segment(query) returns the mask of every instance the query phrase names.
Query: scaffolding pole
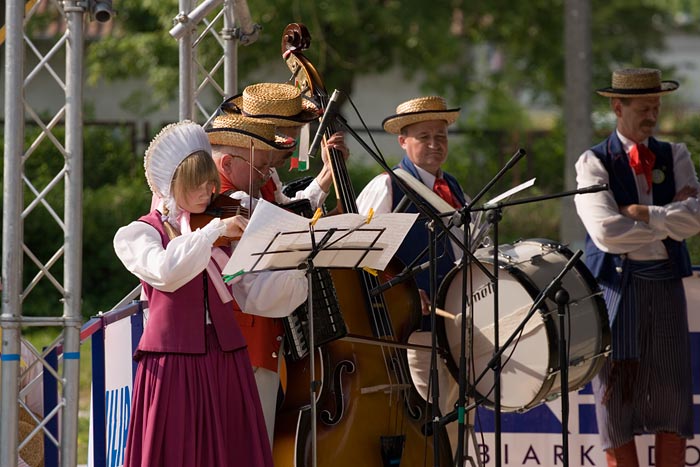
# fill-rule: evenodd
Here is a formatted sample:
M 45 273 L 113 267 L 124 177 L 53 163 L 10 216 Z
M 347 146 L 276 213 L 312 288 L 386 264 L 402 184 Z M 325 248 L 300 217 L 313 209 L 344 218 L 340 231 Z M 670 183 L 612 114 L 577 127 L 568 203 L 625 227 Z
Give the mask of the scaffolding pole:
M 0 320 L 2 331 L 2 394 L 0 410 L 0 460 L 0 467 L 13 467 L 17 465 L 18 451 L 18 390 L 21 337 L 20 322 L 21 318 L 22 260 L 22 222 L 21 217 L 22 195 L 21 182 L 24 133 L 23 108 L 23 61 L 16 58 L 24 56 L 23 29 L 24 2 L 8 1 L 5 5 L 6 31 L 5 52 L 5 115 L 18 118 L 6 118 L 4 123 L 3 230 L 2 297 L 2 313 Z
M 65 185 L 65 245 L 64 278 L 65 293 L 63 314 L 64 326 L 63 378 L 65 382 L 63 390 L 65 408 L 61 422 L 61 466 L 77 466 L 77 453 L 80 365 L 80 330 L 82 322 L 81 310 L 83 206 L 82 190 L 83 182 L 83 94 L 84 42 L 83 19 L 85 12 L 85 3 L 80 0 L 69 0 L 64 3 L 69 33 L 66 54 L 66 131 L 65 142 L 67 151 Z

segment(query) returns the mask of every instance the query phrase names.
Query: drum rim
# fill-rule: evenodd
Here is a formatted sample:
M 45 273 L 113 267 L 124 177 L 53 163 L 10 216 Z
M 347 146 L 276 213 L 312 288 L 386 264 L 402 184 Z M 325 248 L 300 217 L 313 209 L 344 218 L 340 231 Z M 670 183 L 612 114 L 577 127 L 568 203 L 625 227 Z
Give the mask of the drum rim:
M 546 375 L 537 393 L 530 402 L 522 406 L 511 406 L 501 405 L 502 410 L 508 412 L 524 412 L 544 403 L 560 377 L 557 325 L 552 317 L 545 316 L 544 323 L 549 353 L 548 368 L 557 370 Z M 568 260 L 573 256 L 573 252 L 565 245 L 548 239 L 523 239 L 511 243 L 498 246 L 499 255 L 498 268 L 511 274 L 534 300 L 541 290 L 524 271 L 516 266 L 520 263 L 509 263 L 500 254 L 502 246 L 511 246 L 528 243 L 546 244 L 552 248 L 552 253 L 559 252 Z M 583 261 L 579 260 L 574 266 L 575 271 L 591 292 L 591 300 L 595 302 L 595 308 L 598 312 L 601 329 L 600 344 L 601 350 L 609 349 L 611 344 L 611 335 L 608 322 L 605 302 L 599 293 L 600 288 L 594 277 Z M 459 368 L 449 347 L 444 317 L 438 316 L 436 322 L 437 338 L 444 356 L 445 364 L 453 378 L 458 382 Z M 601 370 L 606 357 L 594 355 L 587 371 L 573 383 L 569 380 L 569 392 L 577 391 L 585 386 Z M 437 303 L 440 308 L 444 308 L 447 293 L 455 276 L 465 267 L 463 262 L 452 268 L 445 276 L 438 289 Z M 468 388 L 469 397 L 482 397 L 484 407 L 491 408 L 495 405 L 493 401 L 483 397 L 476 387 Z M 493 256 L 477 258 L 493 267 Z M 560 391 L 556 393 L 561 397 Z

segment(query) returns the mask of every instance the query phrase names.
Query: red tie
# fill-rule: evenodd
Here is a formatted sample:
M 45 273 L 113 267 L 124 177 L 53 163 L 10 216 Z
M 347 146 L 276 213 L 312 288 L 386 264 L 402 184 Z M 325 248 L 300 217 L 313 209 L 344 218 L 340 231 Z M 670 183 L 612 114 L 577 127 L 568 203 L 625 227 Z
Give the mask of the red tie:
M 273 179 L 271 177 L 260 189 L 261 197 L 265 200 L 271 202 L 275 202 L 275 196 L 276 186 Z
M 433 187 L 433 191 L 454 208 L 459 209 L 461 206 L 459 202 L 453 195 L 446 181 L 442 178 L 436 178 Z
M 655 162 L 655 154 L 646 146 L 642 144 L 637 144 L 632 147 L 629 154 L 630 160 L 630 165 L 635 174 L 644 174 L 646 179 L 648 188 L 647 193 L 651 190 L 652 184 L 652 172 Z

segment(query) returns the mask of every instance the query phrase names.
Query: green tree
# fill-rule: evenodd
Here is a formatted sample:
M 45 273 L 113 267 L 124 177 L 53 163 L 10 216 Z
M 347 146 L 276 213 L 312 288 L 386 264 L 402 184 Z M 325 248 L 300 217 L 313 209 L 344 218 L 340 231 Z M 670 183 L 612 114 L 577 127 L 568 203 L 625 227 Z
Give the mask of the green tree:
M 287 24 L 298 21 L 306 24 L 312 36 L 312 44 L 306 55 L 333 87 L 352 92 L 354 79 L 358 74 L 383 71 L 395 66 L 400 67 L 409 78 L 421 79 L 426 91 L 443 93 L 451 101 L 470 105 L 480 122 L 504 127 L 513 123 L 508 117 L 522 103 L 559 105 L 563 86 L 563 1 L 553 0 L 467 2 L 460 0 L 426 2 L 418 0 L 367 0 L 302 2 L 287 0 L 257 0 L 249 4 L 253 20 L 264 27 L 257 42 L 238 53 L 241 82 L 247 81 L 250 72 L 279 58 L 282 32 Z M 121 0 L 113 34 L 90 45 L 88 59 L 91 78 L 121 79 L 139 77 L 147 79 L 155 91 L 152 95 L 140 95 L 150 103 L 143 108 L 154 108 L 177 98 L 177 43 L 168 33 L 178 9 L 177 0 Z M 607 83 L 611 64 L 649 64 L 648 52 L 663 47 L 663 30 L 671 23 L 670 15 L 656 2 L 647 0 L 641 9 L 638 0 L 593 0 L 594 83 Z M 219 49 L 206 47 L 199 50 L 206 62 L 218 59 Z
M 545 135 L 534 131 L 530 107 L 560 108 L 564 89 L 563 0 L 465 2 L 461 0 L 426 2 L 415 0 L 364 0 L 303 2 L 286 0 L 257 0 L 249 4 L 254 21 L 264 26 L 258 42 L 238 50 L 241 87 L 249 82 L 252 71 L 281 58 L 281 33 L 290 22 L 304 22 L 312 35 L 311 47 L 304 53 L 323 75 L 327 88 L 339 88 L 353 94 L 355 76 L 399 67 L 408 79 L 419 80 L 425 93 L 440 93 L 467 110 L 455 140 L 451 140 L 449 170 L 457 175 L 471 193 L 488 181 L 519 146 L 530 153 L 524 165 L 511 172 L 494 190 L 502 189 L 536 176 L 538 185 L 528 195 L 551 193 L 562 189 L 564 154 L 564 131 L 561 123 Z M 112 305 L 137 283 L 115 258 L 110 242 L 117 228 L 138 217 L 148 208 L 150 194 L 143 179 L 141 161 L 123 134 L 85 130 L 86 186 L 84 196 L 84 308 L 88 314 Z M 112 34 L 87 45 L 89 80 L 145 79 L 149 84 L 123 103 L 137 115 L 146 114 L 178 99 L 178 44 L 168 33 L 178 9 L 178 0 L 119 0 Z M 663 47 L 663 35 L 674 13 L 656 0 L 626 0 L 593 0 L 593 83 L 608 83 L 611 66 L 653 64 L 647 54 Z M 520 207 L 508 209 L 503 219 L 504 242 L 515 240 L 514 232 L 523 237 L 557 236 L 558 204 L 549 201 L 535 208 Z M 41 251 L 43 260 L 59 246 L 62 231 L 45 231 L 50 216 L 40 209 L 26 224 L 25 240 Z M 30 159 L 27 170 L 48 180 L 63 160 L 46 148 L 44 155 Z M 36 314 L 48 314 L 45 308 L 61 310 L 57 293 L 47 284 L 45 290 L 37 292 Z M 362 186 L 376 173 L 374 168 L 352 166 L 350 172 L 356 187 Z M 210 64 L 219 59 L 220 47 L 198 47 L 199 59 Z M 36 267 L 25 263 L 26 281 L 36 273 Z M 62 210 L 63 195 L 60 191 L 51 195 Z M 607 103 L 602 99 L 594 101 L 602 110 Z M 61 271 L 60 260 L 51 270 Z
M 142 158 L 135 156 L 131 143 L 132 136 L 130 127 L 89 126 L 85 127 L 84 142 L 83 237 L 83 313 L 85 317 L 112 306 L 137 284 L 136 280 L 118 261 L 111 246 L 111 241 L 117 229 L 147 212 L 151 196 L 143 175 Z M 64 244 L 65 231 L 56 221 L 50 210 L 54 211 L 59 220 L 63 217 L 64 203 L 64 186 L 61 181 L 45 195 L 50 209 L 41 203 L 24 218 L 23 242 L 39 264 L 47 267 L 59 284 L 63 283 L 63 255 L 57 255 L 55 261 L 50 261 Z M 64 165 L 64 157 L 48 139 L 44 139 L 25 160 L 24 175 L 38 191 L 43 190 L 60 172 Z M 45 277 L 36 283 L 23 299 L 23 314 L 30 316 L 60 316 L 63 311 L 61 292 Z M 23 287 L 27 288 L 41 268 L 25 253 L 23 264 Z M 24 184 L 24 207 L 35 201 L 36 194 Z M 26 128 L 26 141 L 35 141 L 39 132 L 34 126 Z M 58 142 L 64 139 L 64 129 L 58 126 L 53 133 Z

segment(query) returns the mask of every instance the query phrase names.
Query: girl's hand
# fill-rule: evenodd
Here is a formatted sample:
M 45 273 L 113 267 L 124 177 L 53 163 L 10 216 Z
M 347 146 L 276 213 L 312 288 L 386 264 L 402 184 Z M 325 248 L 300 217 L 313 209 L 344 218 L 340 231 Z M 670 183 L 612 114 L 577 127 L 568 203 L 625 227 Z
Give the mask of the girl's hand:
M 226 227 L 225 236 L 232 238 L 240 238 L 248 223 L 248 220 L 245 216 L 237 215 L 232 217 L 224 218 L 222 220 Z

